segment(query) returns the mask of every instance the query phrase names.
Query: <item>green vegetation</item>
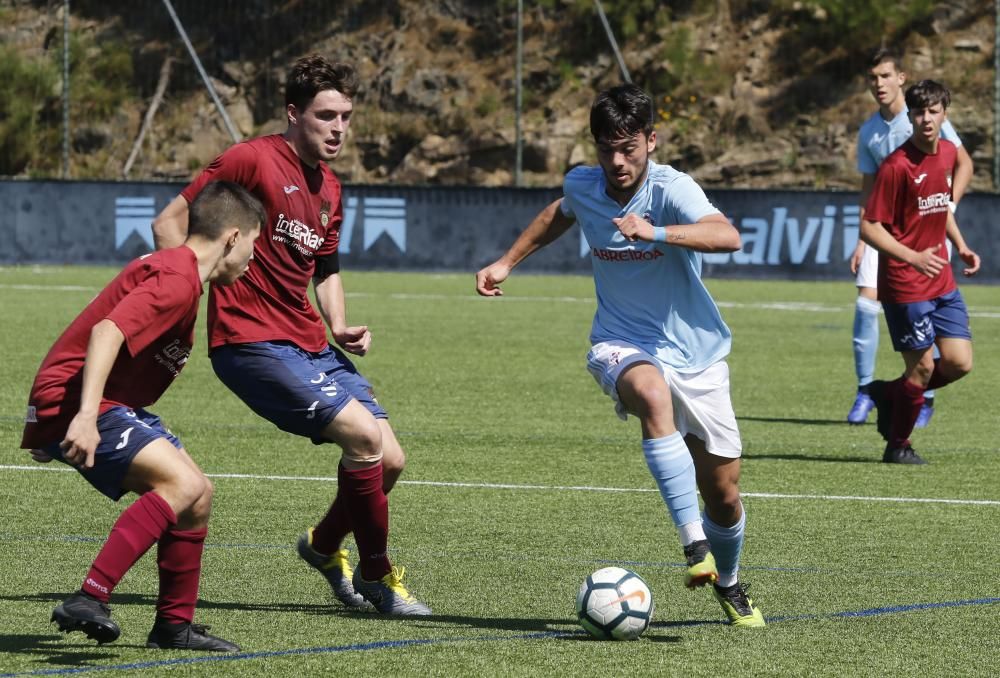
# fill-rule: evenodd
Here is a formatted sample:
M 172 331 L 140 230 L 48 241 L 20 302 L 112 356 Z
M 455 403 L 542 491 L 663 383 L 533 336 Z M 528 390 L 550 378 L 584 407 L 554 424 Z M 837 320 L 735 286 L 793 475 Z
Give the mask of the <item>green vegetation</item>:
M 250 412 L 213 376 L 201 327 L 193 357 L 175 385 L 155 407 L 214 481 L 216 490 L 197 619 L 242 645 L 246 655 L 214 656 L 143 649 L 156 595 L 155 553 L 148 553 L 123 580 L 111 603 L 124 635 L 101 648 L 77 634 L 62 636 L 48 622 L 52 607 L 78 585 L 121 506 L 108 501 L 59 463 L 36 468 L 18 448 L 26 392 L 39 361 L 66 324 L 116 272 L 109 268 L 7 267 L 0 271 L 0 306 L 20 322 L 0 324 L 5 379 L 0 384 L 0 500 L 8 517 L 0 531 L 0 674 L 50 672 L 103 675 L 312 676 L 720 676 L 985 675 L 1000 652 L 996 615 L 1000 608 L 1000 470 L 993 386 L 1000 377 L 997 288 L 966 285 L 979 359 L 971 376 L 938 392 L 936 419 L 913 440 L 929 466 L 899 469 L 878 463 L 882 445 L 873 423 L 855 429 L 842 422 L 855 393 L 850 345 L 854 292 L 850 282 L 708 281 L 734 334 L 731 384 L 745 452 L 741 484 L 750 521 L 741 571 L 770 626 L 744 634 L 720 624 L 721 611 L 708 592 L 683 589 L 680 549 L 639 451 L 637 422 L 621 423 L 584 368 L 594 293 L 589 277 L 513 275 L 501 300 L 482 300 L 472 293 L 473 276 L 344 272 L 351 321 L 371 325 L 376 338 L 371 354 L 357 362 L 389 411 L 410 463 L 393 495 L 392 559 L 407 568 L 405 581 L 437 614 L 427 620 L 392 620 L 347 614 L 330 604 L 325 582 L 294 555 L 295 538 L 321 516 L 335 489 L 337 450 L 282 433 Z M 588 641 L 573 620 L 573 596 L 586 574 L 609 563 L 633 568 L 649 583 L 657 604 L 653 627 L 635 643 Z M 883 336 L 877 374 L 898 375 L 901 363 Z
M 849 36 L 850 44 L 866 49 L 877 45 L 887 39 L 891 40 L 915 24 L 928 19 L 938 4 L 932 0 L 908 0 L 901 2 L 871 2 L 867 0 L 777 0 L 774 4 L 775 8 L 791 16 L 796 26 L 799 40 L 802 45 L 817 49 L 836 49 L 845 47 L 845 36 Z
M 41 141 L 44 131 L 39 124 L 39 116 L 48 101 L 52 99 L 57 77 L 54 65 L 47 61 L 24 58 L 12 47 L 0 45 L 0 175 L 11 175 L 20 173 L 43 154 Z

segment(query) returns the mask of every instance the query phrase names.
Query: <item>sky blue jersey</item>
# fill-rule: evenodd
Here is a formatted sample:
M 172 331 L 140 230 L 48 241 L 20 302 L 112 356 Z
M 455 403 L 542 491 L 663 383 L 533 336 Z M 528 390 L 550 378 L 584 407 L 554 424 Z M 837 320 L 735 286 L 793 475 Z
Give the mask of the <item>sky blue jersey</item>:
M 731 333 L 701 279 L 702 253 L 660 242 L 627 241 L 611 220 L 633 212 L 656 226 L 694 223 L 702 218 L 720 212 L 691 177 L 668 166 L 650 162 L 646 179 L 624 209 L 605 193 L 606 180 L 601 167 L 576 167 L 566 175 L 561 209 L 565 215 L 577 220 L 591 249 L 597 306 L 590 337 L 592 343 L 610 340 L 624 340 L 639 346 L 679 372 L 699 372 L 726 356 L 730 351 Z
M 875 175 L 883 160 L 905 142 L 912 134 L 912 124 L 908 116 L 908 109 L 904 106 L 903 110 L 890 121 L 885 121 L 877 110 L 859 129 L 857 148 L 857 168 L 863 174 Z M 963 145 L 951 122 L 946 119 L 941 128 L 941 137 L 953 143 L 957 147 Z

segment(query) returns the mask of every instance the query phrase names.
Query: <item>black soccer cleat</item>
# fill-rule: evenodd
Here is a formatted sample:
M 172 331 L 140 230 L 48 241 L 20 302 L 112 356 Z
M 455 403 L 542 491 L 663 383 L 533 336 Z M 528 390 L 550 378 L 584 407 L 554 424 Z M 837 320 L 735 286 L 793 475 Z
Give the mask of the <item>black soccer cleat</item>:
M 888 441 L 891 432 L 892 416 L 892 406 L 888 396 L 888 389 L 889 383 L 882 380 L 875 380 L 869 384 L 869 394 L 877 410 L 877 430 L 884 440 Z
M 81 631 L 90 639 L 96 640 L 100 644 L 110 643 L 120 636 L 120 628 L 110 617 L 110 609 L 107 605 L 86 593 L 80 590 L 68 598 L 60 604 L 53 610 L 50 621 L 57 623 L 59 630 L 68 633 L 74 631 Z
M 917 454 L 911 445 L 908 444 L 899 448 L 891 448 L 887 446 L 884 452 L 882 461 L 885 463 L 915 465 L 924 465 L 928 463 Z
M 207 633 L 211 626 L 191 623 L 168 623 L 157 620 L 149 634 L 146 646 L 155 649 L 178 649 L 202 651 L 229 652 L 235 652 L 240 651 L 240 647 L 233 643 Z

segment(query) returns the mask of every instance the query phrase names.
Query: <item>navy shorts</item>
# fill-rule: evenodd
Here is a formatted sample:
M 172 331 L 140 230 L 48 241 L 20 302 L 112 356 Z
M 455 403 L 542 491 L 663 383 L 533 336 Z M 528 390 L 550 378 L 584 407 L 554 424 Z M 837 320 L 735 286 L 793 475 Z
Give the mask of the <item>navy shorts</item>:
M 321 432 L 352 399 L 357 400 L 376 418 L 388 418 L 387 414 L 377 402 L 371 385 L 340 350 L 329 345 L 318 353 L 309 352 L 289 342 L 257 342 L 219 346 L 210 352 L 213 369 L 220 380 L 256 413 L 285 431 L 308 438 L 315 444 L 325 443 Z
M 183 448 L 179 439 L 163 426 L 159 417 L 142 409 L 133 410 L 123 406 L 116 406 L 98 416 L 97 424 L 100 440 L 95 455 L 94 466 L 90 469 L 75 468 L 93 486 L 103 494 L 116 501 L 128 492 L 122 486 L 126 474 L 136 454 L 153 441 L 163 438 L 179 449 Z M 63 457 L 59 441 L 40 448 L 54 459 L 67 463 Z
M 936 337 L 971 339 L 968 310 L 958 289 L 929 301 L 897 304 L 883 303 L 885 315 L 894 350 L 898 352 L 923 350 L 933 345 Z

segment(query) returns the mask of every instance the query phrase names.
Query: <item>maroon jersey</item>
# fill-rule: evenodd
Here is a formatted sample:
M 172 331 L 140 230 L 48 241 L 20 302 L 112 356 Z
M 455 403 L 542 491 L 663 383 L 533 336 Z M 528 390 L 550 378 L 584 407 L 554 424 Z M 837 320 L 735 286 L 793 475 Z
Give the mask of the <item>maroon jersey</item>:
M 308 286 L 315 269 L 315 259 L 337 252 L 342 217 L 341 186 L 332 171 L 322 161 L 315 169 L 303 164 L 281 135 L 269 135 L 234 145 L 213 161 L 181 194 L 190 204 L 206 183 L 215 180 L 228 180 L 241 184 L 261 200 L 267 211 L 268 220 L 254 246 L 254 260 L 246 274 L 229 286 L 212 285 L 209 299 L 208 328 L 210 349 L 225 344 L 287 340 L 308 351 L 318 352 L 327 346 L 326 330 L 322 320 L 308 298 Z
M 112 320 L 124 336 L 124 344 L 107 378 L 99 412 L 121 405 L 131 408 L 145 407 L 155 402 L 174 380 L 189 357 L 193 343 L 193 335 L 202 285 L 194 252 L 185 245 L 146 255 L 128 264 L 119 275 L 100 292 L 61 335 L 45 357 L 33 383 L 21 448 L 32 449 L 61 441 L 80 406 L 84 363 L 92 328 L 103 319 Z
M 908 140 L 888 157 L 879 168 L 871 195 L 865 208 L 865 220 L 881 222 L 897 241 L 916 251 L 938 246 L 938 255 L 947 259 L 946 226 L 951 196 L 952 174 L 956 158 L 956 147 L 949 141 L 940 139 L 936 155 L 925 154 Z M 892 303 L 909 303 L 934 299 L 957 288 L 951 267 L 946 265 L 936 277 L 928 278 L 908 264 L 882 254 L 879 259 L 878 294 L 880 300 Z

